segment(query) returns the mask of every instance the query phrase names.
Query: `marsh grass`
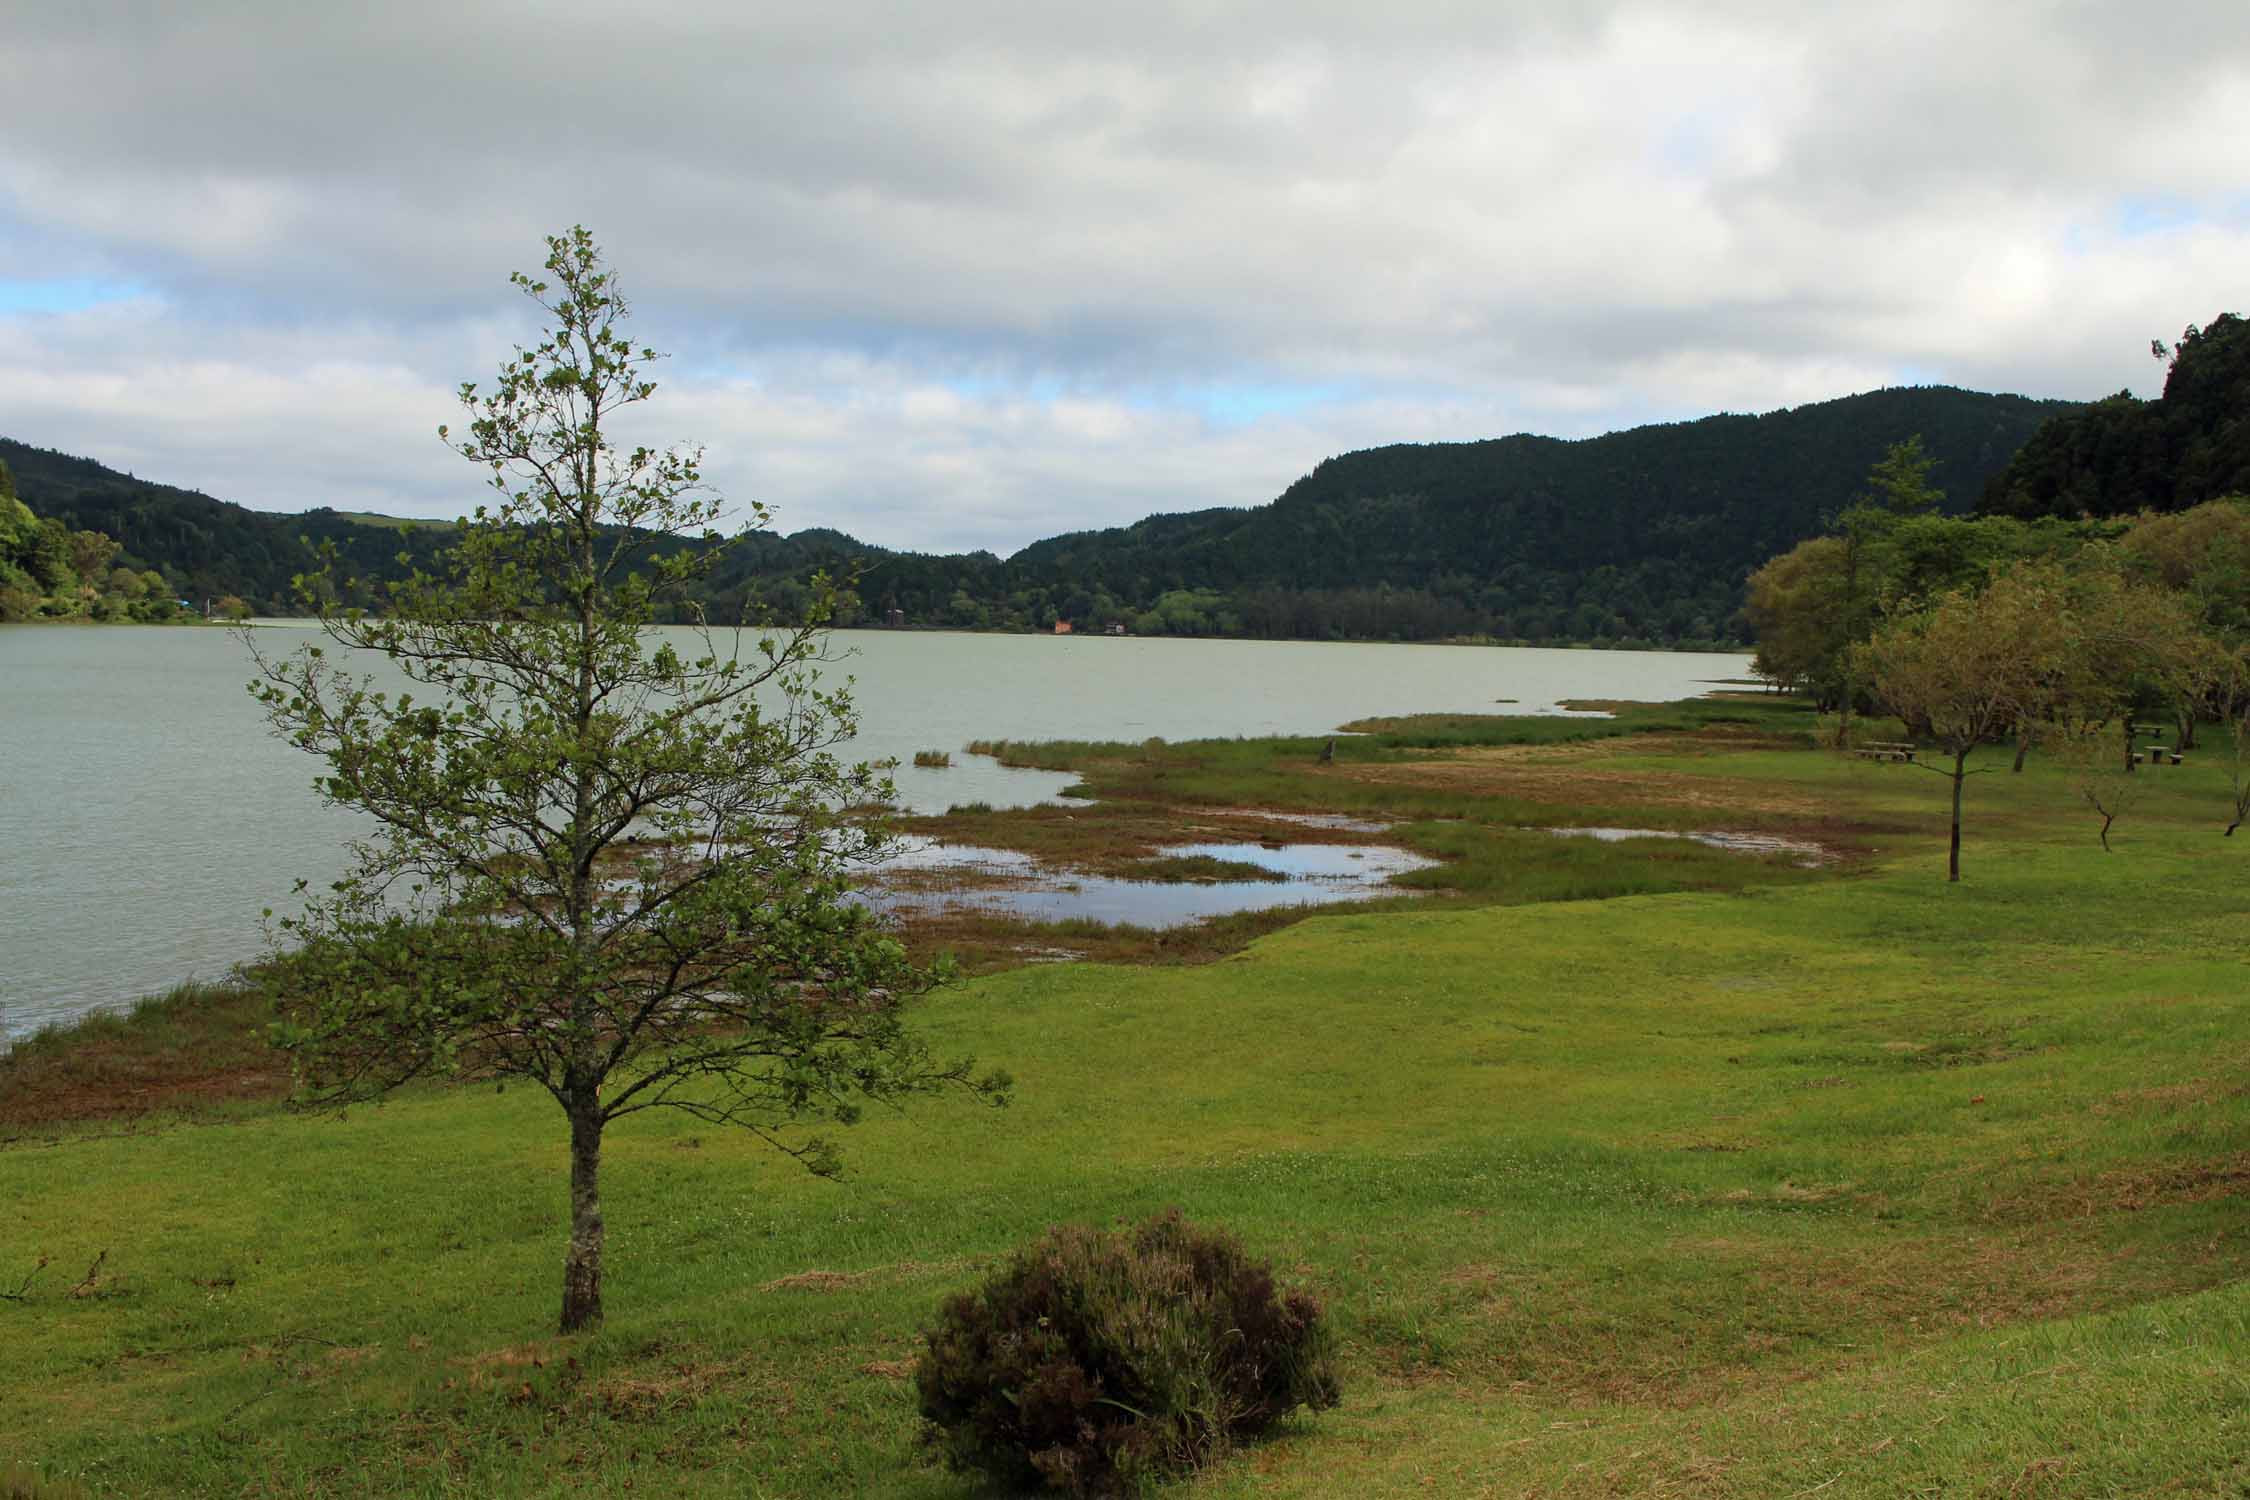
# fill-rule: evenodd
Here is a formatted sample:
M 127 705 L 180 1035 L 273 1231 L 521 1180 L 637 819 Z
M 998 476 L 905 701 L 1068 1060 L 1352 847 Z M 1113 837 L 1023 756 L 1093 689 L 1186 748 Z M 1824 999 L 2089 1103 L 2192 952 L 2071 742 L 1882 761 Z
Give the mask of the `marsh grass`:
M 184 984 L 120 1011 L 99 1011 L 22 1037 L 0 1057 L 0 1129 L 28 1129 L 59 1119 L 118 1119 L 179 1110 L 206 1113 L 246 1101 L 275 1099 L 286 1093 L 290 1083 L 287 1061 L 267 1044 L 265 1029 L 271 1017 L 264 995 L 250 982 Z
M 1125 879 L 1162 883 L 1205 883 L 1228 882 L 1287 883 L 1290 878 L 1286 873 L 1253 861 L 1228 859 L 1207 855 L 1169 855 L 1142 860 L 1121 862 L 1111 867 L 1112 872 Z

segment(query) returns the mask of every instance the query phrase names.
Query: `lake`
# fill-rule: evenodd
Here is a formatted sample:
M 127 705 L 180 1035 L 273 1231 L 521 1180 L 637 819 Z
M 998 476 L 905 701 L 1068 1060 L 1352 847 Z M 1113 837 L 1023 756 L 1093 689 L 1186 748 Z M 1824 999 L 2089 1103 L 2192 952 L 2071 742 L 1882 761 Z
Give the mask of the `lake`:
M 241 641 L 220 628 L 0 626 L 0 1036 L 200 978 L 215 979 L 262 947 L 261 910 L 286 906 L 295 881 L 333 879 L 358 820 L 313 793 L 314 760 L 273 739 L 244 687 L 252 669 Z M 1549 712 L 1565 697 L 1677 700 L 1748 672 L 1741 655 L 853 630 L 833 637 L 851 655 L 826 673 L 854 678 L 863 727 L 853 753 L 904 761 L 895 774 L 903 803 L 919 812 L 973 800 L 1015 806 L 1053 798 L 1068 777 L 1007 769 L 960 751 L 973 738 L 1141 740 L 1326 733 L 1350 718 L 1413 712 Z M 316 633 L 282 622 L 260 632 L 261 643 L 283 650 Z M 951 751 L 950 769 L 914 768 L 910 757 L 920 749 Z

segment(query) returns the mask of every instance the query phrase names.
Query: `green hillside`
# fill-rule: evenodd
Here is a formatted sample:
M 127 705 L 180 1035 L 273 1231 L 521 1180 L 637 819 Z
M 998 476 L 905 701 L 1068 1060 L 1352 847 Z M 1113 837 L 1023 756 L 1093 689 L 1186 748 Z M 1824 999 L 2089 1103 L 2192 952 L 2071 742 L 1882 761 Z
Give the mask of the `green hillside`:
M 826 529 L 749 539 L 715 578 L 704 606 L 726 619 L 762 599 L 787 612 L 813 569 L 862 568 L 853 622 L 882 623 L 895 610 L 910 625 L 1039 630 L 1066 618 L 1082 629 L 1121 625 L 1137 633 L 1359 639 L 1428 639 L 1465 636 L 1686 645 L 1737 642 L 1742 580 L 1750 569 L 1809 535 L 1849 500 L 1886 447 L 1918 432 L 1939 462 L 1936 478 L 1963 510 L 2047 418 L 2074 410 L 2068 403 L 1931 387 L 1884 390 L 1757 416 L 1724 415 L 1572 441 L 1522 435 L 1472 443 L 1386 446 L 1328 459 L 1266 506 L 1153 516 L 1126 528 L 1054 536 L 1003 560 L 986 551 L 948 557 L 892 551 Z M 291 577 L 313 566 L 313 547 L 333 542 L 349 576 L 396 577 L 401 551 L 426 564 L 447 539 L 442 527 L 324 509 L 279 516 L 116 472 L 96 463 L 0 439 L 0 450 L 34 511 L 118 538 L 136 564 L 156 569 L 187 598 L 236 594 L 263 612 L 289 608 Z
M 1427 636 L 1479 632 L 1532 639 L 1637 637 L 1667 643 L 1738 636 L 1734 620 L 1746 571 L 1813 533 L 1852 497 L 1886 447 L 1918 432 L 1939 462 L 1936 477 L 1960 511 L 2045 419 L 2073 408 L 2065 403 L 1933 387 L 1885 390 L 1758 416 L 1723 415 L 1570 442 L 1525 435 L 1465 444 L 1395 445 L 1330 458 L 1265 508 L 1153 517 L 1130 528 L 1054 538 L 1019 552 L 1008 567 L 1030 578 L 1140 602 L 1183 588 L 1221 591 L 1249 635 L 1320 635 L 1322 620 L 1364 614 L 1377 624 L 1387 614 L 1409 628 L 1346 633 Z

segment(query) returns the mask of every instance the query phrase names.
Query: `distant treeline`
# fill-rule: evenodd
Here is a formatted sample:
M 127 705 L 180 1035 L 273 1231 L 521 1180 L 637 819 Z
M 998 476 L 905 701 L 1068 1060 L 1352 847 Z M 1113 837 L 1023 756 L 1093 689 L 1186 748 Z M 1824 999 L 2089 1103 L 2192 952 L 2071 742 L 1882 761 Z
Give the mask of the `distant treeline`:
M 2071 405 L 1928 386 L 1880 391 L 1758 416 L 1724 415 L 1570 442 L 1527 435 L 1463 444 L 1395 445 L 1330 458 L 1268 505 L 1153 516 L 1131 526 L 1051 537 L 1010 556 L 895 553 L 825 529 L 743 538 L 697 604 L 717 619 L 766 608 L 792 615 L 814 570 L 858 576 L 841 622 L 1019 630 L 1123 628 L 1137 634 L 1420 640 L 1464 637 L 1676 646 L 1726 646 L 1747 640 L 1741 589 L 1751 568 L 1825 527 L 1889 445 L 1920 433 L 1953 511 L 1965 508 L 2043 422 Z M 116 472 L 90 461 L 0 440 L 34 510 L 120 539 L 132 561 L 158 571 L 183 598 L 238 597 L 259 613 L 292 609 L 291 577 L 310 570 L 323 543 L 337 549 L 339 576 L 375 582 L 435 561 L 451 535 L 446 527 L 320 510 L 277 516 Z

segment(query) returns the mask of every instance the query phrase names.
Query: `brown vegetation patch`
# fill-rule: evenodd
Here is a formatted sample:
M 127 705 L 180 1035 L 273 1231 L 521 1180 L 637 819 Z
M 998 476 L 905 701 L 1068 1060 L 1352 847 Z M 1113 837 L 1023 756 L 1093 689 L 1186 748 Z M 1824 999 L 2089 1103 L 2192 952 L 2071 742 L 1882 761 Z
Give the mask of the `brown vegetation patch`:
M 605 1377 L 593 1385 L 590 1396 L 610 1417 L 642 1421 L 667 1413 L 690 1409 L 699 1404 L 729 1372 L 723 1365 L 689 1362 L 682 1362 L 655 1372 L 639 1372 Z
M 901 1360 L 878 1360 L 867 1362 L 859 1367 L 859 1373 L 888 1380 L 903 1381 L 913 1378 L 918 1363 L 911 1359 Z
M 1602 769 L 1588 747 L 1504 747 L 1462 749 L 1428 759 L 1386 763 L 1349 763 L 1327 773 L 1370 784 L 1424 787 L 1463 795 L 1496 797 L 1566 806 L 1681 808 L 1771 814 L 1820 821 L 1824 809 L 1815 799 L 1765 783 L 1740 782 L 1686 773 L 1633 768 Z M 1598 745 L 1649 753 L 1657 736 L 1642 736 L 1629 741 L 1594 742 Z
M 2150 1088 L 2119 1091 L 2095 1106 L 2095 1113 L 2102 1115 L 2143 1112 L 2154 1113 L 2173 1113 L 2214 1103 L 2221 1099 L 2239 1096 L 2245 1091 L 2244 1086 L 2224 1084 L 2212 1078 L 2199 1078 Z
M 212 986 L 190 987 L 127 1016 L 99 1015 L 25 1039 L 0 1058 L 0 1137 L 28 1127 L 68 1122 L 130 1120 L 152 1115 L 205 1113 L 235 1102 L 285 1098 L 293 1084 L 287 1059 L 266 1042 L 262 1028 L 269 1017 L 263 1000 L 254 993 Z
M 822 1270 L 808 1270 L 772 1280 L 758 1287 L 761 1292 L 796 1291 L 827 1293 L 843 1291 L 865 1279 L 869 1273 L 845 1273 Z
M 2037 1184 L 1994 1199 L 1986 1209 L 1986 1217 L 1997 1222 L 2040 1222 L 2091 1218 L 2250 1195 L 2250 1151 L 2230 1155 L 2191 1161 L 2149 1164 L 2113 1169 L 2078 1179 Z
M 453 1362 L 465 1366 L 472 1380 L 504 1372 L 530 1368 L 543 1368 L 554 1357 L 554 1351 L 545 1343 L 533 1343 L 490 1350 L 480 1354 L 458 1357 Z
M 936 895 L 948 893 L 1030 889 L 1063 877 L 1030 870 L 1005 868 L 972 860 L 962 862 L 876 870 L 856 879 L 855 884 L 864 888 L 915 895 Z
M 161 1114 L 197 1114 L 228 1103 L 251 1100 L 277 1100 L 287 1096 L 292 1082 L 288 1067 L 217 1069 L 198 1068 L 192 1059 L 135 1058 L 126 1069 L 115 1066 L 115 1059 L 86 1058 L 87 1067 L 0 1087 L 0 1128 L 82 1121 L 132 1119 Z
M 982 1259 L 973 1257 L 938 1263 L 929 1263 L 907 1260 L 848 1273 L 816 1269 L 791 1274 L 764 1283 L 758 1289 L 763 1292 L 803 1291 L 823 1294 L 841 1292 L 858 1285 L 878 1280 L 891 1281 L 907 1279 L 934 1272 L 952 1272 L 982 1264 Z
M 935 913 L 917 913 L 902 923 L 901 937 L 918 960 L 949 953 L 966 975 L 982 975 L 1038 962 L 1079 961 L 1126 964 L 1183 965 L 1214 962 L 1237 953 L 1258 937 L 1300 921 L 1320 908 L 1286 906 L 1233 914 L 1175 928 L 1109 926 L 1081 921 L 1038 922 L 991 910 L 961 907 Z
M 1277 846 L 1307 841 L 1312 827 L 1321 843 L 1375 843 L 1384 841 L 1386 830 L 1378 823 L 1334 818 L 1311 825 L 1287 813 L 1254 808 L 1215 808 L 1134 797 L 1121 787 L 1097 803 L 954 813 L 905 819 L 903 831 L 947 844 L 1002 849 L 1030 856 L 1053 870 L 1122 875 L 1131 867 L 1162 856 L 1167 848 L 1186 843 L 1235 843 Z

